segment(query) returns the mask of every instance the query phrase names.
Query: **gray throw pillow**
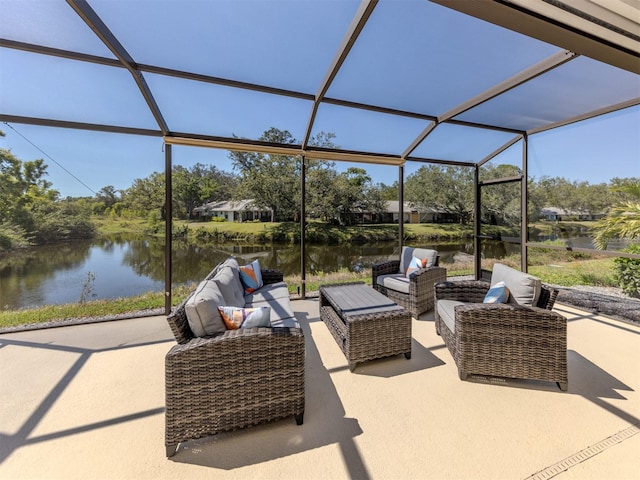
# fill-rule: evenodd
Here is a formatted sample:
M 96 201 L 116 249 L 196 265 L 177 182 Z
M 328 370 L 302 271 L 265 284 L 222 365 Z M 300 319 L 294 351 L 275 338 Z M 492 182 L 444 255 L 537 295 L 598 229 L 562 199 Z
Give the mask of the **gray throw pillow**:
M 218 310 L 218 305 L 225 305 L 225 300 L 215 281 L 211 280 L 204 280 L 198 286 L 194 292 L 185 304 L 185 311 L 189 325 L 194 335 L 201 337 L 218 333 L 222 333 L 226 331 L 226 326 L 222 319 Z

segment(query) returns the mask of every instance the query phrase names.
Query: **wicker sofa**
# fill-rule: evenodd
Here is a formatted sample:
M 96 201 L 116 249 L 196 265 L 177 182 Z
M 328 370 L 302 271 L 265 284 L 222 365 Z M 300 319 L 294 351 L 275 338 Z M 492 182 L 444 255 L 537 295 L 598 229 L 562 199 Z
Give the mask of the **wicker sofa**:
M 434 284 L 446 280 L 446 269 L 438 266 L 439 256 L 436 250 L 416 248 L 403 246 L 399 259 L 377 263 L 372 266 L 372 285 L 375 289 L 411 312 L 413 317 L 418 318 L 421 314 L 434 308 Z M 430 259 L 431 264 L 424 268 L 419 268 L 409 275 L 406 273 L 413 256 Z
M 196 336 L 190 326 L 185 306 L 194 295 L 195 291 L 166 318 L 177 341 L 165 356 L 165 389 L 166 393 L 165 442 L 167 457 L 174 456 L 179 443 L 274 420 L 294 416 L 298 425 L 302 424 L 305 404 L 305 349 L 303 333 L 293 315 L 287 290 L 282 273 L 276 270 L 260 269 L 264 286 L 249 295 L 240 294 L 245 300 L 245 307 L 269 306 L 271 310 L 271 327 L 240 328 L 202 337 Z M 217 280 L 222 271 L 229 272 L 238 262 L 229 260 L 215 267 L 205 280 Z
M 436 300 L 435 319 L 436 332 L 441 335 L 457 366 L 460 379 L 465 380 L 469 374 L 556 382 L 561 390 L 567 390 L 568 383 L 567 364 L 567 319 L 552 310 L 558 291 L 543 284 L 536 278 L 500 264 L 495 264 L 490 283 L 483 281 L 468 281 L 442 282 L 435 285 Z M 500 281 L 504 281 L 510 292 L 508 303 L 483 303 L 489 288 Z

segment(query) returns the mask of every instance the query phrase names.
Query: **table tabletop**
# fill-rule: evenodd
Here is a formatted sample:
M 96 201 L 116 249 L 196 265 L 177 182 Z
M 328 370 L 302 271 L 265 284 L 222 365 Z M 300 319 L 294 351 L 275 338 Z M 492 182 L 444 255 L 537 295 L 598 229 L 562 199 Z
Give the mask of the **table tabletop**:
M 400 311 L 404 309 L 385 296 L 366 284 L 362 284 L 332 285 L 321 287 L 324 294 L 332 305 L 344 318 L 354 316 Z

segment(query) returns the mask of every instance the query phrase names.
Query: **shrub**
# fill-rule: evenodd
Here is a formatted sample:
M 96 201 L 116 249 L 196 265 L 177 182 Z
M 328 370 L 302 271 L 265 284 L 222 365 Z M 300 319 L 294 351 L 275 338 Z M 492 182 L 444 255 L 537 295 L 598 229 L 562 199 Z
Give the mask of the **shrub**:
M 636 259 L 619 257 L 614 260 L 614 275 L 623 291 L 631 297 L 640 298 L 640 259 Z M 625 252 L 636 254 L 640 254 L 640 244 L 636 244 L 628 247 Z
M 12 247 L 12 242 L 8 235 L 4 234 L 0 231 L 0 252 L 3 251 L 7 251 L 11 249 Z
M 111 215 L 114 217 L 121 217 L 123 212 L 125 209 L 125 205 L 121 202 L 115 202 L 111 208 Z
M 255 237 L 257 242 L 260 243 L 268 243 L 270 240 L 271 235 L 270 232 L 265 229 L 256 234 Z
M 209 233 L 206 229 L 202 228 L 197 228 L 196 230 L 195 228 L 194 236 L 197 240 L 202 241 L 207 240 L 211 237 Z
M 9 251 L 13 249 L 28 247 L 31 243 L 26 232 L 21 227 L 11 224 L 0 224 L 0 253 Z
M 284 243 L 287 241 L 288 235 L 287 237 L 287 232 L 282 229 L 277 228 L 279 229 L 274 229 L 273 233 L 272 234 L 272 241 L 275 243 Z
M 147 221 L 151 224 L 153 224 L 160 223 L 162 220 L 160 212 L 154 209 L 155 210 L 150 210 L 147 215 Z
M 35 243 L 40 245 L 54 243 L 67 240 L 86 239 L 94 238 L 97 230 L 94 224 L 88 219 L 82 216 L 67 215 L 65 212 L 57 211 L 45 216 L 39 216 L 37 227 L 33 233 L 32 233 Z
M 104 203 L 99 202 L 97 203 L 92 204 L 91 208 L 92 214 L 97 215 L 102 215 L 105 213 L 106 207 Z
M 187 237 L 189 229 L 187 225 L 175 225 L 175 223 L 172 227 L 172 234 L 174 238 L 183 237 Z

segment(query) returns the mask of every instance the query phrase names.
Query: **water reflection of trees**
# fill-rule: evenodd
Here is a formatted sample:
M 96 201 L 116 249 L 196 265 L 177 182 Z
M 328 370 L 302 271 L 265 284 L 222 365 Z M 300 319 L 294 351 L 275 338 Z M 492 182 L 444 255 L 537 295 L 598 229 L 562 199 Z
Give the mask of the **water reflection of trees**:
M 232 244 L 222 245 L 214 243 L 194 243 L 181 240 L 173 242 L 172 255 L 172 279 L 175 284 L 192 282 L 205 277 L 213 267 L 230 256 L 236 257 L 240 263 L 247 263 L 255 259 L 259 260 L 261 267 L 281 270 L 286 275 L 299 274 L 301 266 L 301 249 L 299 245 L 250 245 Z M 307 272 L 312 274 L 337 272 L 344 268 L 355 270 L 359 268 L 367 268 L 377 261 L 386 260 L 393 252 L 396 243 L 386 243 L 374 246 L 359 245 L 355 246 L 308 246 L 306 250 L 307 262 Z M 163 239 L 149 238 L 151 239 L 129 241 L 129 247 L 124 254 L 123 263 L 129 266 L 137 274 L 161 282 L 164 278 L 165 253 Z
M 301 265 L 301 245 L 274 244 L 270 245 L 224 245 L 216 244 L 195 246 L 186 242 L 182 242 L 178 244 L 174 243 L 173 254 L 173 281 L 182 283 L 204 277 L 215 265 L 230 256 L 235 256 L 241 264 L 257 259 L 262 267 L 278 269 L 286 275 L 296 275 L 300 273 Z M 370 268 L 372 264 L 392 258 L 399 258 L 397 242 L 381 242 L 373 245 L 335 245 L 331 246 L 311 245 L 306 246 L 306 267 L 309 274 L 333 273 L 346 269 L 354 271 Z M 441 256 L 450 255 L 453 262 L 453 255 L 461 251 L 473 253 L 473 243 L 461 244 L 457 243 L 432 245 L 419 244 L 413 246 L 441 249 Z M 163 250 L 159 255 L 164 256 Z
M 165 274 L 165 251 L 164 238 L 135 236 L 131 237 L 114 236 L 94 240 L 34 248 L 22 253 L 18 253 L 0 263 L 0 305 L 19 305 L 22 298 L 33 298 L 32 304 L 44 303 L 45 294 L 43 285 L 48 281 L 53 281 L 60 271 L 82 269 L 89 257 L 92 248 L 113 253 L 112 260 L 130 268 L 136 275 L 163 283 Z M 301 249 L 299 244 L 244 245 L 195 242 L 176 238 L 173 243 L 172 254 L 172 281 L 174 285 L 196 283 L 207 275 L 213 267 L 230 256 L 235 256 L 241 264 L 257 259 L 262 267 L 281 270 L 285 275 L 299 275 L 301 267 Z M 380 242 L 375 244 L 353 245 L 308 245 L 306 249 L 307 275 L 330 274 L 346 269 L 357 272 L 370 268 L 373 263 L 391 258 L 399 258 L 397 242 Z M 411 246 L 439 249 L 441 260 L 452 264 L 454 255 L 461 251 L 472 253 L 473 243 L 462 244 L 424 243 L 418 242 Z M 131 296 L 143 292 L 131 291 Z M 123 257 L 118 258 L 119 251 Z
M 177 240 L 173 242 L 172 255 L 172 283 L 179 284 L 195 281 L 203 278 L 219 263 L 233 254 L 233 246 L 221 246 L 216 244 L 192 243 L 182 240 Z M 131 268 L 136 274 L 150 278 L 156 281 L 163 281 L 165 273 L 165 240 L 152 237 L 145 239 L 129 240 L 128 248 L 123 256 L 123 263 Z
M 43 303 L 45 296 L 42 286 L 45 282 L 55 277 L 58 273 L 77 269 L 87 261 L 92 245 L 92 241 L 77 241 L 73 242 L 35 247 L 20 251 L 15 251 L 9 256 L 0 260 L 0 308 L 15 308 L 21 304 L 21 299 L 27 296 L 31 299 L 30 303 Z

